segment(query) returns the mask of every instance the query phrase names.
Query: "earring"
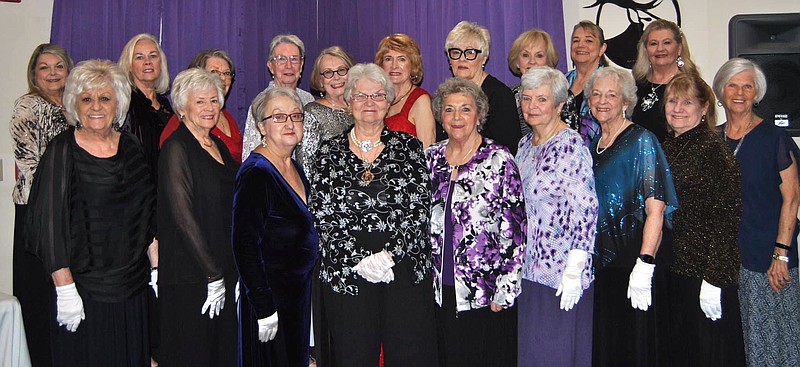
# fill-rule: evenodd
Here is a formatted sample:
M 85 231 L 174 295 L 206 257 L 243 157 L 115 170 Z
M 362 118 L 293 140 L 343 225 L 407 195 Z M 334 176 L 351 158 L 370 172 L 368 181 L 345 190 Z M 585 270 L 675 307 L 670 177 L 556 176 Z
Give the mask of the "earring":
M 261 146 L 264 148 L 268 147 L 267 146 L 266 139 L 263 135 L 261 141 Z
M 717 101 L 717 105 L 720 107 L 723 107 L 723 105 L 721 101 Z
M 706 124 L 707 122 L 706 114 L 703 114 L 700 121 L 702 122 L 700 123 Z
M 759 106 L 759 102 L 754 102 L 753 105 L 753 107 L 757 108 Z
M 679 55 L 676 60 L 677 65 L 679 69 L 682 69 L 685 65 L 685 63 L 681 56 Z
M 485 64 L 482 64 L 482 69 L 485 69 Z

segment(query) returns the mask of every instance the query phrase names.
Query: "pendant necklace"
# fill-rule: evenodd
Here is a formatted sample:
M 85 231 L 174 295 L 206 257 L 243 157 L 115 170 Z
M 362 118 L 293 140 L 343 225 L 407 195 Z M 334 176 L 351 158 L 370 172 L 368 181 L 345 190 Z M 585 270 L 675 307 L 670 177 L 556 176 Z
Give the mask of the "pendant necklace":
M 362 141 L 357 138 L 355 131 L 355 126 L 350 133 L 350 137 L 355 145 L 360 148 L 363 153 L 367 153 L 373 149 L 379 147 L 384 143 L 379 139 L 375 142 L 370 141 L 368 140 Z
M 409 95 L 414 88 L 415 88 L 413 84 L 412 84 L 411 88 L 401 97 L 396 99 L 395 101 L 390 104 L 390 106 L 393 106 L 398 104 L 399 103 Z
M 751 117 L 749 122 L 748 123 L 745 128 L 744 133 L 737 144 L 734 150 L 733 155 L 736 156 L 748 132 L 754 121 L 754 114 L 751 113 Z M 728 137 L 728 130 L 730 130 L 730 124 L 726 125 L 725 133 L 724 131 L 726 141 L 729 140 L 733 140 Z
M 456 173 L 459 168 L 463 165 L 469 162 L 468 161 L 467 159 L 474 150 L 475 150 L 476 146 L 474 144 L 466 153 L 459 162 L 461 162 L 462 163 L 452 164 L 448 163 L 449 167 L 450 165 L 451 172 Z M 454 180 L 451 173 L 451 181 Z M 479 147 L 480 143 L 478 143 Z
M 655 106 L 655 105 L 659 100 L 656 90 L 663 86 L 665 84 L 655 84 L 648 81 L 651 87 L 651 92 L 644 97 L 640 105 L 643 112 L 648 110 Z

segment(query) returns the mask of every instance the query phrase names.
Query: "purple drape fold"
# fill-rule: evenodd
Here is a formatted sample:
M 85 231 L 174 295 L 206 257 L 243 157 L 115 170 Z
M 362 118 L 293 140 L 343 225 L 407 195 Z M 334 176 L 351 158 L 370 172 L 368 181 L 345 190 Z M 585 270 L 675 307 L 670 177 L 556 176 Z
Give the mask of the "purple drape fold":
M 220 48 L 229 52 L 235 64 L 237 75 L 226 105 L 240 124 L 244 123 L 248 106 L 257 93 L 265 88 L 270 79 L 266 66 L 268 43 L 277 34 L 294 33 L 304 41 L 307 55 L 300 87 L 307 90 L 313 63 L 319 51 L 331 45 L 340 45 L 350 52 L 358 62 L 373 62 L 377 44 L 384 36 L 398 32 L 407 33 L 420 44 L 425 72 L 423 87 L 434 93 L 439 84 L 451 76 L 444 50 L 444 39 L 451 28 L 461 20 L 470 20 L 488 28 L 491 35 L 490 59 L 486 67 L 487 71 L 510 86 L 519 82 L 508 69 L 507 54 L 516 36 L 529 28 L 541 28 L 550 34 L 560 54 L 559 69 L 566 70 L 566 60 L 562 0 L 512 0 L 504 1 L 482 0 L 352 0 L 346 1 L 326 0 L 265 1 L 249 0 L 54 0 L 51 41 L 65 47 L 76 62 L 92 58 L 105 58 L 116 61 L 125 43 L 135 34 L 147 32 L 161 38 L 172 78 L 185 68 L 197 52 L 209 48 Z

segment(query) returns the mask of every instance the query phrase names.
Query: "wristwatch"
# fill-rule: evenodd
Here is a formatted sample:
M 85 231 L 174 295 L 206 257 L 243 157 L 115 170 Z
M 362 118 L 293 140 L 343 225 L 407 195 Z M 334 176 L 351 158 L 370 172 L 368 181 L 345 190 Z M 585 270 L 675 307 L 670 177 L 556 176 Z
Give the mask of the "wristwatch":
M 653 256 L 646 254 L 641 254 L 637 257 L 643 262 L 649 264 L 655 264 L 655 260 Z
M 788 263 L 789 261 L 789 257 L 780 255 L 776 252 L 772 254 L 772 257 L 773 259 L 781 261 Z

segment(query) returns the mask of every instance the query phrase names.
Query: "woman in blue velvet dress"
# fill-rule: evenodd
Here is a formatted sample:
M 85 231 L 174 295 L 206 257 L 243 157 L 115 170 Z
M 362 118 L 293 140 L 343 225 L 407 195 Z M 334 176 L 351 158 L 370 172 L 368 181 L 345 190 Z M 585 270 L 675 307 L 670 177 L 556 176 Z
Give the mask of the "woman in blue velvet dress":
M 302 138 L 304 117 L 301 102 L 292 88 L 275 87 L 260 95 L 253 101 L 253 116 L 257 116 L 257 126 L 262 136 L 262 142 L 253 151 L 242 165 L 237 175 L 234 195 L 232 239 L 234 255 L 244 292 L 240 305 L 239 366 L 309 366 L 311 275 L 317 256 L 318 239 L 313 220 L 306 204 L 309 191 L 309 184 L 300 165 L 291 158 L 292 151 Z

